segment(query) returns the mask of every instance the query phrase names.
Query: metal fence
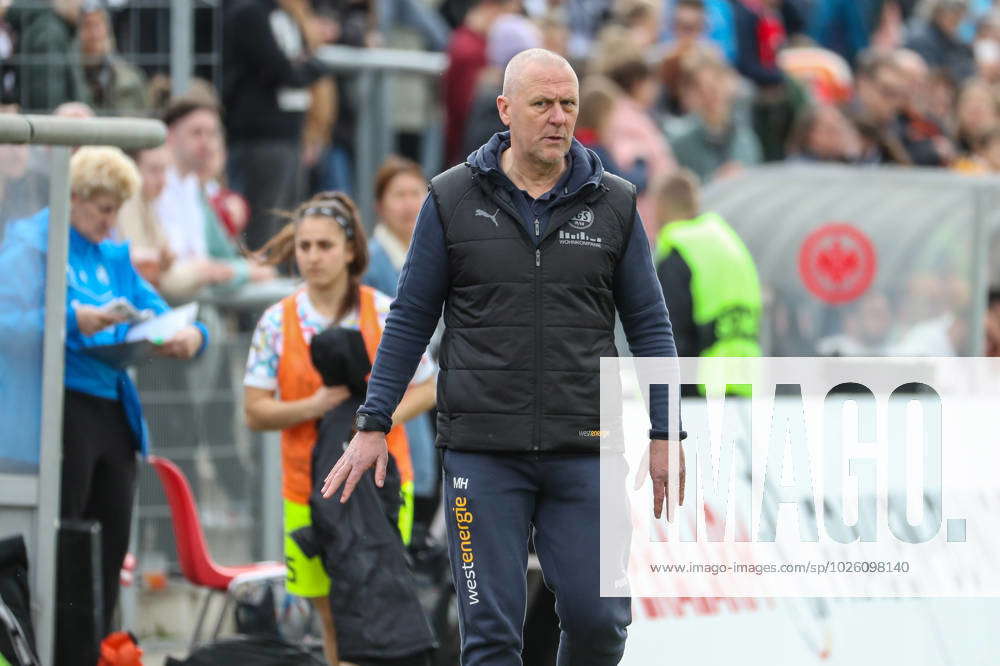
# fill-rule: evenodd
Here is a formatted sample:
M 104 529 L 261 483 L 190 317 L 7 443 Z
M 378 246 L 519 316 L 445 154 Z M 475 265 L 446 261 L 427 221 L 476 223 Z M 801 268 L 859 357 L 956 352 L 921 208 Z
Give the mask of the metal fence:
M 369 49 L 339 46 L 325 46 L 318 51 L 317 57 L 336 72 L 347 78 L 348 91 L 358 111 L 358 119 L 354 140 L 355 199 L 369 228 L 374 220 L 374 177 L 379 165 L 390 153 L 395 152 L 393 144 L 393 110 L 401 100 L 393 100 L 396 78 L 407 75 L 423 77 L 427 85 L 434 87 L 447 64 L 447 56 L 442 53 L 396 49 Z M 443 118 L 439 103 L 440 95 L 432 94 L 433 108 L 420 110 L 430 118 L 423 128 L 421 164 L 426 174 L 437 174 L 442 167 Z
M 209 327 L 211 342 L 201 357 L 186 363 L 155 359 L 136 368 L 136 379 L 149 426 L 153 452 L 174 461 L 188 477 L 196 499 L 210 554 L 220 563 L 231 564 L 283 559 L 280 478 L 280 453 L 277 433 L 257 433 L 249 430 L 244 423 L 242 382 L 253 326 L 266 307 L 292 291 L 291 282 L 281 281 L 267 286 L 250 286 L 224 300 L 204 299 L 198 316 Z M 169 508 L 154 471 L 145 465 L 139 473 L 137 509 L 132 551 L 137 555 L 139 572 L 161 571 L 170 575 L 179 573 Z
M 369 227 L 374 222 L 373 179 L 379 164 L 391 153 L 397 152 L 394 136 L 402 124 L 420 136 L 420 161 L 427 174 L 439 173 L 442 166 L 443 118 L 436 87 L 447 62 L 445 54 L 420 50 L 359 48 L 333 45 L 321 48 L 316 56 L 335 72 L 342 96 L 348 100 L 357 118 L 352 138 L 354 196 Z M 223 4 L 218 0 L 130 0 L 124 3 L 109 3 L 108 13 L 115 44 L 113 51 L 121 65 L 141 74 L 145 102 L 140 109 L 131 104 L 126 108 L 110 103 L 94 104 L 99 115 L 143 115 L 151 111 L 153 103 L 150 81 L 157 75 L 169 75 L 171 96 L 187 92 L 193 75 L 207 81 L 220 91 L 222 87 Z M 52 12 L 49 0 L 24 0 L 16 4 L 8 18 L 19 38 L 13 54 L 0 63 L 4 71 L 16 74 L 21 110 L 48 113 L 62 102 L 86 100 L 80 89 L 83 79 L 79 52 L 75 40 L 70 48 L 41 52 L 25 38 L 44 12 Z M 77 82 L 63 87 L 50 84 L 63 79 Z M 422 92 L 417 100 L 412 94 L 416 88 Z M 402 96 L 408 96 L 405 104 L 400 104 Z M 412 81 L 408 89 L 404 79 Z
M 218 89 L 222 82 L 222 4 L 217 0 L 130 0 L 126 2 L 110 2 L 106 4 L 115 55 L 141 73 L 144 86 L 155 75 L 170 75 L 170 93 L 177 94 L 187 90 L 192 75 L 208 80 Z M 29 91 L 58 77 L 73 77 L 81 62 L 75 47 L 68 50 L 41 50 L 42 45 L 30 38 L 34 26 L 45 20 L 44 14 L 53 11 L 51 0 L 19 0 L 8 12 L 7 19 L 13 26 L 17 35 L 14 51 L 2 64 L 17 75 L 21 109 L 28 112 L 48 112 L 64 101 L 79 101 L 48 95 L 33 95 Z M 98 108 L 102 113 L 114 115 L 117 108 Z

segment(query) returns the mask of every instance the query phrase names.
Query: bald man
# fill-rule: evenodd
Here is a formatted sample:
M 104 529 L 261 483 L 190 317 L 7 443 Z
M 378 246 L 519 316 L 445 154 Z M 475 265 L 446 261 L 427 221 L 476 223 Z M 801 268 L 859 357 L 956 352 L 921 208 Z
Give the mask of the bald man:
M 446 328 L 440 355 L 437 446 L 441 448 L 450 553 L 459 605 L 463 666 L 520 666 L 528 542 L 532 538 L 547 584 L 555 593 L 561 631 L 558 666 L 606 666 L 620 662 L 631 614 L 629 598 L 600 596 L 600 356 L 617 356 L 614 339 L 615 311 L 619 313 L 634 356 L 676 356 L 670 324 L 630 183 L 605 172 L 597 156 L 573 139 L 579 96 L 577 76 L 563 57 L 537 48 L 519 53 L 509 62 L 496 108 L 508 132 L 499 133 L 460 164 L 435 178 L 421 211 L 371 376 L 366 401 L 355 418 L 356 436 L 328 477 L 322 493 L 345 500 L 373 464 L 375 484 L 383 483 L 387 458 L 385 436 L 393 412 L 444 309 Z M 665 396 L 653 394 L 650 470 L 654 483 L 654 514 L 660 517 L 666 489 L 668 440 Z M 668 497 L 670 503 L 683 498 L 683 490 Z

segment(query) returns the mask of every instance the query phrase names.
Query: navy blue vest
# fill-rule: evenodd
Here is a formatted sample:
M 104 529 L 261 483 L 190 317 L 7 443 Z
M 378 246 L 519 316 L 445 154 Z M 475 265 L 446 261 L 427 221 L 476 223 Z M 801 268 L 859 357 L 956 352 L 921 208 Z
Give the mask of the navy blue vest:
M 599 184 L 586 185 L 555 208 L 537 250 L 530 231 L 541 231 L 530 221 L 523 225 L 507 190 L 463 163 L 432 179 L 431 190 L 445 234 L 451 283 L 444 310 L 446 328 L 440 352 L 440 374 L 438 380 L 438 446 L 467 451 L 556 452 L 597 452 L 600 444 L 600 357 L 617 355 L 614 339 L 615 309 L 613 290 L 615 269 L 624 254 L 635 218 L 635 189 L 629 182 L 606 172 Z

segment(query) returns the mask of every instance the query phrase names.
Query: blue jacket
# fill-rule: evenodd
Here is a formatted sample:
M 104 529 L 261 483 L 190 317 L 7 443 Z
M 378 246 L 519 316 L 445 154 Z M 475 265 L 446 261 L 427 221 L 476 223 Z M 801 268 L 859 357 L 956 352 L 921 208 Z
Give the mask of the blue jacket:
M 399 274 L 386 251 L 376 238 L 372 238 L 368 243 L 369 255 L 369 265 L 362 279 L 363 283 L 376 289 L 392 297 L 396 296 Z
M 414 494 L 419 497 L 425 497 L 433 495 L 436 489 L 438 461 L 434 445 L 434 433 L 428 411 L 413 418 L 404 425 L 409 442 L 414 470 Z M 369 266 L 363 277 L 362 282 L 392 297 L 396 297 L 399 274 L 382 244 L 373 237 L 369 242 Z
M 810 19 L 809 30 L 810 36 L 821 45 L 837 53 L 850 63 L 854 63 L 857 54 L 869 45 L 872 28 L 869 18 L 874 18 L 868 5 L 873 4 L 868 0 L 822 0 L 814 5 Z
M 736 33 L 732 7 L 729 0 L 705 0 L 704 7 L 706 22 L 704 37 L 717 45 L 730 63 L 735 63 L 737 55 Z M 673 33 L 673 18 L 676 6 L 676 0 L 668 0 L 662 15 L 662 28 L 660 36 L 660 42 L 672 42 L 676 37 Z M 609 168 L 611 172 L 621 175 Z
M 128 244 L 106 241 L 94 244 L 70 227 L 69 236 L 69 254 L 67 266 L 65 365 L 64 383 L 66 388 L 106 399 L 122 401 L 129 424 L 135 434 L 135 446 L 145 455 L 148 451 L 148 432 L 143 418 L 137 390 L 125 370 L 114 367 L 88 354 L 86 348 L 124 342 L 130 324 L 121 324 L 85 337 L 80 331 L 75 316 L 75 305 L 99 306 L 119 297 L 127 298 L 138 310 L 150 309 L 159 314 L 170 309 L 151 285 L 138 275 L 131 262 Z M 18 275 L 19 280 L 0 280 L 0 339 L 16 340 L 16 345 L 28 354 L 30 366 L 4 355 L 4 369 L 14 372 L 12 384 L 31 384 L 32 369 L 40 377 L 41 346 L 44 328 L 45 270 L 50 211 L 46 208 L 29 218 L 12 223 L 0 248 L 0 269 L 6 275 Z M 31 389 L 34 412 L 29 409 L 22 415 L 31 422 L 40 412 L 40 379 L 37 390 Z M 37 423 L 34 429 L 34 455 L 37 456 Z M 204 339 L 202 349 L 207 341 L 207 329 L 199 323 Z M 7 393 L 0 386 L 0 395 Z
M 370 379 L 366 401 L 359 411 L 389 418 L 417 366 L 419 358 L 436 326 L 450 287 L 448 257 L 444 234 L 433 199 L 428 195 L 419 214 L 414 233 Z M 637 212 L 632 236 L 615 275 L 614 298 L 630 350 L 634 356 L 673 357 L 676 353 L 667 318 L 667 311 L 642 223 Z M 604 170 L 598 157 L 574 139 L 569 154 L 570 165 L 556 186 L 549 192 L 533 200 L 513 185 L 500 168 L 499 157 L 510 143 L 509 132 L 496 135 L 466 160 L 484 177 L 493 178 L 510 191 L 526 228 L 536 217 L 544 231 L 553 209 L 580 188 L 600 181 Z M 667 411 L 666 386 L 658 385 L 651 388 L 651 421 L 655 430 L 667 430 Z

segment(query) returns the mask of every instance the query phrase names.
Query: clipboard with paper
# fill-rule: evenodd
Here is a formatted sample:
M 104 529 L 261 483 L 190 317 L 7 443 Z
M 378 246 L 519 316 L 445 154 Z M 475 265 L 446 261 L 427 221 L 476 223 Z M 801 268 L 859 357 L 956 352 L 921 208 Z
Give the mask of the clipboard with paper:
M 155 354 L 156 347 L 163 344 L 181 330 L 193 324 L 196 320 L 198 309 L 198 303 L 191 303 L 169 310 L 158 316 L 132 326 L 128 331 L 123 342 L 86 348 L 86 352 L 113 366 L 121 368 L 133 365 L 150 358 Z

